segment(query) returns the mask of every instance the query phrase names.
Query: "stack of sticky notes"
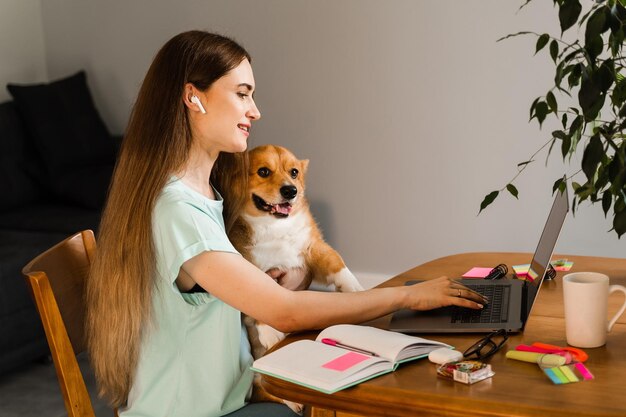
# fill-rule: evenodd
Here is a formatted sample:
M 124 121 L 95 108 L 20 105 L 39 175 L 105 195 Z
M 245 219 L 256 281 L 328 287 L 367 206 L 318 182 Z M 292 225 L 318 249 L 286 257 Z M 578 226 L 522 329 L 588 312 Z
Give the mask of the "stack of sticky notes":
M 530 273 L 530 264 L 524 264 L 520 265 L 513 265 L 512 267 L 518 279 L 527 279 L 531 281 L 535 278 Z M 566 259 L 561 259 L 550 262 L 552 266 L 556 271 L 568 271 L 573 267 L 573 262 Z
M 573 265 L 573 261 L 569 261 L 566 259 L 559 259 L 561 260 L 556 260 L 551 262 L 551 263 L 553 267 L 556 271 L 569 271 Z
M 590 371 L 581 363 L 575 363 L 575 364 L 543 368 L 544 373 L 547 375 L 554 384 L 566 384 L 576 382 L 580 382 L 584 380 L 590 380 L 594 378 Z
M 513 265 L 512 267 L 514 271 L 517 278 L 524 279 L 528 276 L 528 273 L 530 269 L 530 264 L 525 264 L 521 265 Z

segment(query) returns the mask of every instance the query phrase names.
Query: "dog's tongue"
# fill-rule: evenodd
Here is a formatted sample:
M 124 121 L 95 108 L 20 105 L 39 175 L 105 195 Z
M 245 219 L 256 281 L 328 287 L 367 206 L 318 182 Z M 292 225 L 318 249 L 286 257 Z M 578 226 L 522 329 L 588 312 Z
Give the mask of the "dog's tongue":
M 290 212 L 292 208 L 291 204 L 287 203 L 283 203 L 275 206 L 275 210 L 276 212 L 281 214 L 288 215 Z

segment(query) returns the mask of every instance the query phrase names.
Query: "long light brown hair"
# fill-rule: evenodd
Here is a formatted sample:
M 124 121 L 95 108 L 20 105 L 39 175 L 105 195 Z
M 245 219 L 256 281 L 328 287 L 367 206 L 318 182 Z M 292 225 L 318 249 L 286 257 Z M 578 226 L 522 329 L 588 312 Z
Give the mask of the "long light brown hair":
M 192 137 L 187 109 L 183 102 L 184 86 L 190 82 L 202 92 L 250 56 L 241 46 L 226 37 L 201 31 L 190 31 L 179 34 L 167 42 L 157 54 L 146 75 L 133 108 L 113 176 L 97 237 L 98 249 L 86 287 L 87 315 L 86 319 L 87 345 L 99 388 L 99 394 L 116 407 L 126 403 L 138 360 L 142 335 L 150 322 L 156 271 L 155 251 L 153 241 L 152 214 L 156 200 L 169 177 L 183 167 L 189 155 Z M 247 159 L 245 153 L 237 154 L 220 153 L 210 179 L 221 194 L 232 184 L 232 175 L 247 177 Z M 227 228 L 231 227 L 241 202 L 236 194 L 228 193 L 230 199 L 224 203 L 224 214 Z

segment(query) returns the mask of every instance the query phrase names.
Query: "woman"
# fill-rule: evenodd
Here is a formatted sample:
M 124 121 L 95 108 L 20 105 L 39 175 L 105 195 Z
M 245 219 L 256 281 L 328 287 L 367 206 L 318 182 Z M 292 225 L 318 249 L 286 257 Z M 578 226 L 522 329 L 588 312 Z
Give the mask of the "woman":
M 241 324 L 241 311 L 284 332 L 321 328 L 338 323 L 358 323 L 404 308 L 424 310 L 452 304 L 481 309 L 481 296 L 444 277 L 413 286 L 370 290 L 358 293 L 326 293 L 285 290 L 238 254 L 225 235 L 242 200 L 228 182 L 236 176 L 247 177 L 245 150 L 252 123 L 261 117 L 253 99 L 255 84 L 248 53 L 229 38 L 194 30 L 173 37 L 157 54 L 145 78 L 135 103 L 112 181 L 98 236 L 98 251 L 87 287 L 87 316 L 88 348 L 102 395 L 121 410 L 120 416 L 219 416 L 234 412 L 238 415 L 289 415 L 291 411 L 279 404 L 245 406 L 252 380 L 250 347 Z M 229 190 L 230 201 L 221 201 L 220 192 Z M 260 411 L 254 407 L 271 407 Z

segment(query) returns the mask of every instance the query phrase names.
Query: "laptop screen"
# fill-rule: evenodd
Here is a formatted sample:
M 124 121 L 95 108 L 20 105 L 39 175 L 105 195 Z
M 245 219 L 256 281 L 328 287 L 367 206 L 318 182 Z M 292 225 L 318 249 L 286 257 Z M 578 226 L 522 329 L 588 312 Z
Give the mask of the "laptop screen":
M 567 187 L 564 192 L 557 191 L 552 207 L 542 233 L 537 247 L 530 265 L 529 276 L 534 279 L 527 287 L 526 318 L 529 317 L 531 309 L 547 270 L 549 264 L 565 218 L 569 209 Z

